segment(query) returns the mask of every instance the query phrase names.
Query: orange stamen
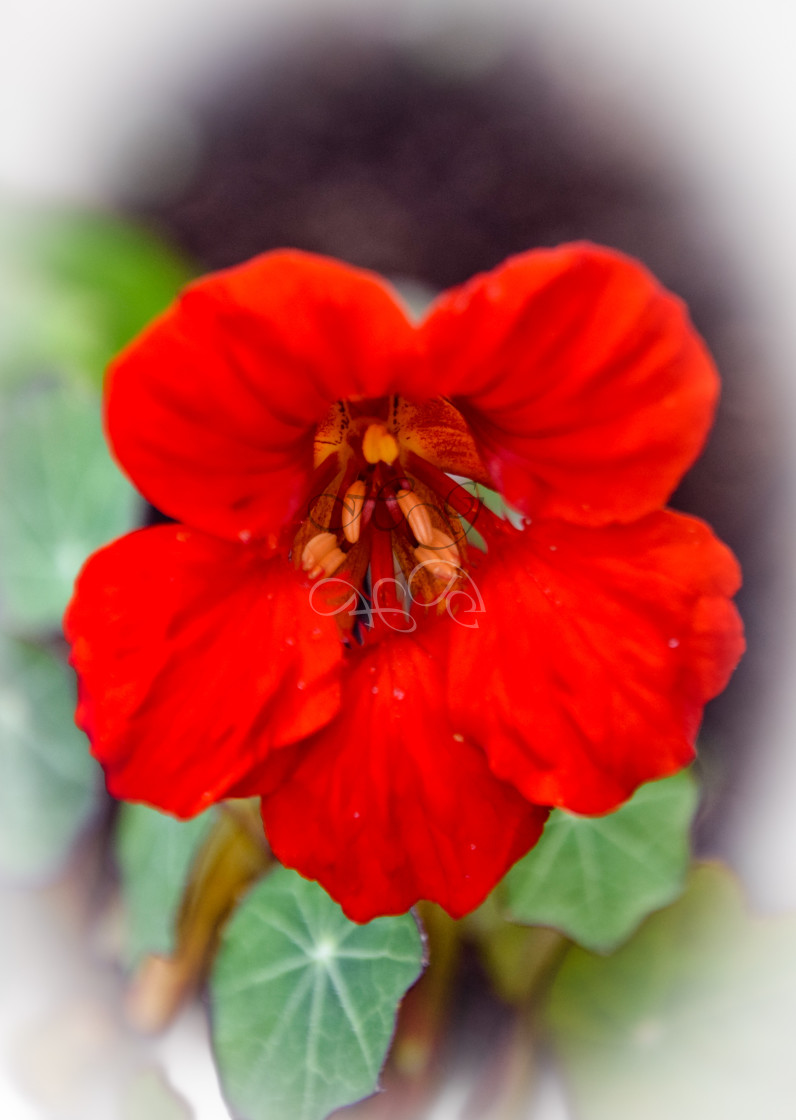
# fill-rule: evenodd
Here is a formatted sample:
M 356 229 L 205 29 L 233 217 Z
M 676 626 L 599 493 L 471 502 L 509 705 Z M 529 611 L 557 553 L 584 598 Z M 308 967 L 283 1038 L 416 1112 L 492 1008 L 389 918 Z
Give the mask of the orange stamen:
M 398 504 L 416 539 L 420 545 L 427 545 L 432 543 L 432 538 L 435 531 L 430 515 L 427 503 L 422 502 L 420 498 L 410 490 L 402 489 L 397 494 Z
M 323 570 L 322 563 L 327 556 L 337 549 L 337 538 L 335 534 L 328 532 L 322 532 L 309 539 L 302 553 L 302 567 L 313 578 Z
M 434 529 L 431 535 L 431 540 L 425 544 L 414 549 L 414 554 L 419 563 L 435 577 L 447 580 L 458 573 L 460 564 L 460 553 L 452 538 L 440 530 Z
M 367 492 L 366 483 L 362 480 L 357 480 L 349 486 L 343 501 L 342 524 L 342 529 L 347 541 L 353 544 L 359 540 L 361 528 L 361 515 Z
M 330 576 L 345 562 L 346 556 L 340 548 L 335 548 L 324 556 L 322 560 L 309 572 L 310 578 L 314 579 L 321 575 Z

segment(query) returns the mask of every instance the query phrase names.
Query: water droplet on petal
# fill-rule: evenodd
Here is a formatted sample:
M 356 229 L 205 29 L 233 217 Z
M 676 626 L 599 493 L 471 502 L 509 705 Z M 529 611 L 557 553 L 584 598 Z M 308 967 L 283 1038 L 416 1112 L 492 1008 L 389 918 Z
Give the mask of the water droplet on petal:
M 354 811 L 353 814 L 353 818 L 355 819 L 359 819 L 360 817 L 360 812 L 358 811 Z
M 401 700 L 405 698 L 405 692 L 398 688 L 393 689 L 393 695 L 396 699 Z
M 376 695 L 377 693 L 378 695 L 379 690 L 378 686 L 374 685 L 371 689 L 372 694 Z
M 312 629 L 312 636 L 316 637 L 321 635 L 322 632 L 320 628 L 317 627 Z
M 549 546 L 549 550 L 553 552 L 557 551 L 558 546 L 552 544 Z
M 287 637 L 285 641 L 287 646 L 291 647 L 295 645 L 295 640 L 291 637 Z
M 306 682 L 302 680 L 299 680 L 296 685 L 297 689 L 302 690 L 306 689 Z
M 671 638 L 668 642 L 668 646 L 673 649 L 678 647 L 680 643 L 678 638 Z
M 464 742 L 464 735 L 460 733 L 454 733 L 452 737 L 454 741 L 459 742 Z
M 238 535 L 240 540 L 245 543 L 251 540 L 252 536 L 252 531 L 249 529 L 241 529 Z
M 469 846 L 469 847 L 471 851 L 475 851 L 476 849 L 476 845 L 475 843 L 471 843 Z

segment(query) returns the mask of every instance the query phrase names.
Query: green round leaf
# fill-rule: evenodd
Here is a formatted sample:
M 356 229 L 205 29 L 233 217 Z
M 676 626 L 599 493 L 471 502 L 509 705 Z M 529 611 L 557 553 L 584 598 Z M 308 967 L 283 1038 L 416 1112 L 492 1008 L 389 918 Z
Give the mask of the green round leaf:
M 103 438 L 99 405 L 93 393 L 63 383 L 46 381 L 17 391 L 3 410 L 0 425 L 0 612 L 7 629 L 57 628 L 71 593 L 73 581 L 86 557 L 100 545 L 134 527 L 141 501 L 111 460 Z
M 47 651 L 0 635 L 0 873 L 14 877 L 36 877 L 56 871 L 68 855 L 70 846 L 91 815 L 97 803 L 100 786 L 98 768 L 91 757 L 87 741 L 74 725 L 75 690 L 73 676 L 66 665 Z
M 216 819 L 215 811 L 211 809 L 190 820 L 180 820 L 141 804 L 122 804 L 116 834 L 116 853 L 120 868 L 127 919 L 126 960 L 132 968 L 146 954 L 170 955 L 175 947 L 174 933 L 176 917 L 192 864 Z
M 556 927 L 584 946 L 606 952 L 623 942 L 649 913 L 673 901 L 683 890 L 690 854 L 690 829 L 697 802 L 696 786 L 690 774 L 682 773 L 641 787 L 627 803 L 608 816 L 588 818 L 557 810 L 552 813 L 539 844 L 510 871 L 505 881 L 509 917 L 521 923 Z
M 108 361 L 168 304 L 190 275 L 187 266 L 152 235 L 111 217 L 97 214 L 8 209 L 0 212 L 0 386 L 14 384 L 48 372 L 98 388 Z
M 373 1093 L 393 1032 L 399 1001 L 422 969 L 423 947 L 417 925 L 411 916 L 381 918 L 365 925 L 353 924 L 319 886 L 280 868 L 253 889 L 228 925 L 211 981 L 214 1049 L 225 1093 L 236 1114 L 249 1120 L 289 1117 L 293 1120 L 321 1120 L 336 1108 Z
M 633 939 L 607 959 L 577 948 L 570 949 L 553 986 L 544 1016 L 580 1120 L 702 1120 L 706 1117 L 737 1120 L 759 1115 L 769 1120 L 791 1120 L 794 1113 L 793 1039 L 796 1035 L 796 918 L 759 920 L 748 915 L 737 881 L 722 867 L 710 864 L 695 871 L 684 895 L 675 905 L 650 917 Z

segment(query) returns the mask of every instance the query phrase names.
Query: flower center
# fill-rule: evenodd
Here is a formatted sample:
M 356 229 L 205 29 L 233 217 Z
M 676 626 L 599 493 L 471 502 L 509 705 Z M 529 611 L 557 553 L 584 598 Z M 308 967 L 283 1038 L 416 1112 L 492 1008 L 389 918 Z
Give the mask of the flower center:
M 464 419 L 450 402 L 440 399 L 418 405 L 395 396 L 387 400 L 337 403 L 317 429 L 315 444 L 317 492 L 311 496 L 306 517 L 294 539 L 292 552 L 296 565 L 316 581 L 327 582 L 338 597 L 353 590 L 368 603 L 371 614 L 408 614 L 414 603 L 444 606 L 467 577 L 473 543 L 471 529 L 483 508 L 476 485 L 490 482 Z

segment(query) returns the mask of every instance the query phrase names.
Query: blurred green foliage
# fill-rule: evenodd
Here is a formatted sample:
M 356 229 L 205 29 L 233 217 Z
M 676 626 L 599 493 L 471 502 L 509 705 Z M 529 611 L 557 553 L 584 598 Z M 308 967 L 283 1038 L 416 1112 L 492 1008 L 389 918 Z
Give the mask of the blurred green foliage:
M 14 877 L 52 873 L 68 856 L 71 844 L 96 809 L 102 781 L 84 735 L 74 727 L 75 684 L 58 640 L 62 617 L 77 571 L 90 552 L 136 526 L 142 503 L 110 458 L 102 433 L 100 389 L 106 362 L 167 304 L 190 275 L 189 267 L 150 235 L 109 216 L 6 206 L 0 208 L 0 665 L 0 763 L 0 870 Z
M 14 878 L 48 875 L 60 865 L 74 837 L 93 811 L 99 786 L 99 773 L 89 754 L 85 738 L 73 724 L 74 699 L 71 675 L 65 663 L 48 650 L 0 634 L 0 874 Z
M 126 913 L 126 957 L 128 965 L 135 966 L 145 954 L 170 955 L 175 949 L 175 921 L 192 865 L 216 818 L 216 811 L 211 809 L 188 821 L 182 821 L 144 805 L 122 804 L 115 837 L 117 857 L 122 879 L 122 888 Z
M 29 381 L 42 375 L 57 376 L 99 387 L 108 361 L 172 300 L 177 290 L 191 278 L 187 264 L 152 235 L 109 216 L 89 213 L 27 209 L 4 207 L 0 209 L 0 388 Z
M 57 632 L 77 574 L 86 557 L 103 544 L 133 528 L 142 508 L 139 497 L 110 459 L 102 433 L 98 396 L 83 385 L 55 381 L 33 381 L 9 394 L 0 421 L 0 618 L 5 628 L 28 634 Z
M 768 1120 L 791 1120 L 794 1114 L 793 1040 L 796 1035 L 796 919 L 761 919 L 750 916 L 738 882 L 727 869 L 717 864 L 700 866 L 692 873 L 687 890 L 676 904 L 650 917 L 632 940 L 607 959 L 575 947 L 568 953 L 552 988 L 545 1019 L 580 1120 L 701 1120 L 709 1115 L 734 1120 L 763 1115 Z

